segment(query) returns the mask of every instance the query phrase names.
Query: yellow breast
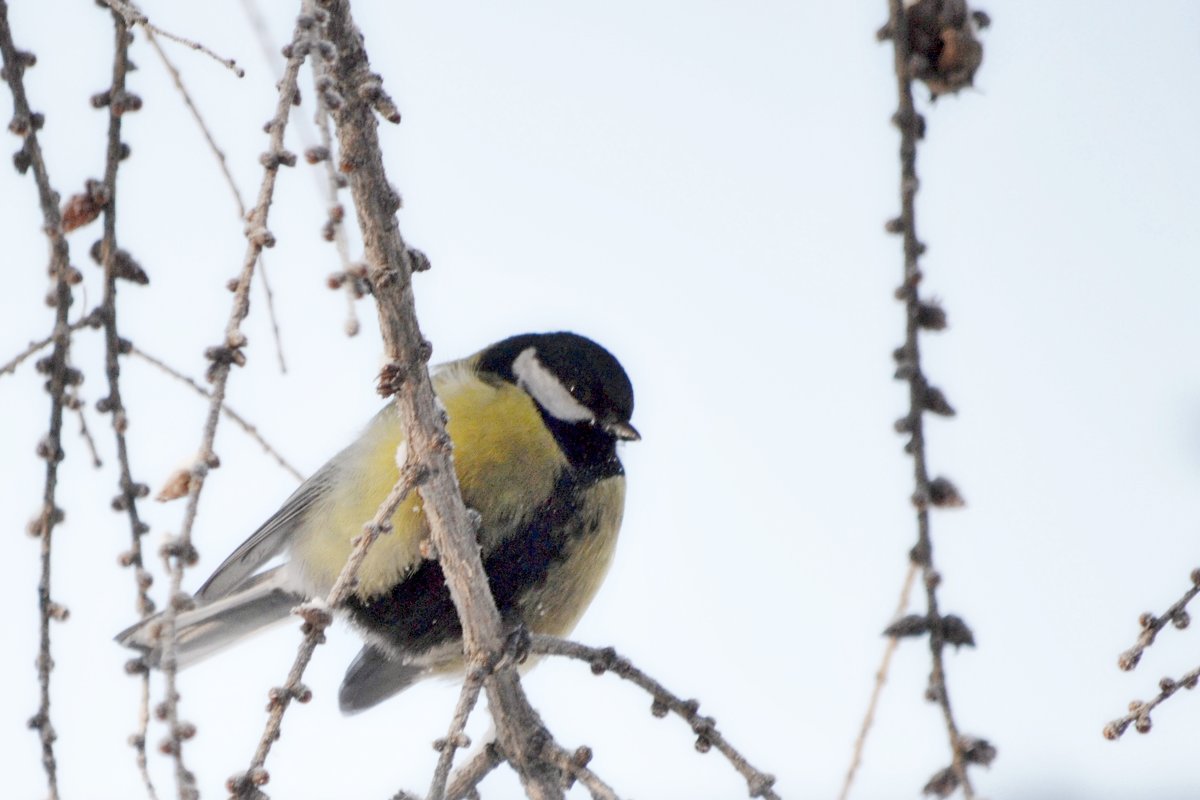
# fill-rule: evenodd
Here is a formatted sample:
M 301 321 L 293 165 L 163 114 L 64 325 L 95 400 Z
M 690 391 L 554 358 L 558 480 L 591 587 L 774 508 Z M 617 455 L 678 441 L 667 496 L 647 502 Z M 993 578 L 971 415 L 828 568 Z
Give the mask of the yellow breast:
M 492 536 L 500 535 L 549 496 L 565 459 L 526 393 L 506 382 L 494 385 L 478 380 L 468 364 L 453 364 L 434 375 L 434 389 L 448 413 L 447 429 L 454 444 L 455 467 L 466 504 L 482 515 Z M 349 556 L 352 539 L 361 532 L 399 477 L 396 454 L 404 436 L 391 403 L 372 420 L 356 442 L 336 456 L 334 486 L 308 514 L 292 546 L 293 564 L 300 564 L 303 577 L 313 591 L 323 593 L 330 588 Z M 359 572 L 358 594 L 365 599 L 386 591 L 408 574 L 421 560 L 419 546 L 429 532 L 418 495 L 413 495 L 404 501 L 392 519 L 394 530 L 376 542 Z M 485 552 L 495 543 L 483 541 Z

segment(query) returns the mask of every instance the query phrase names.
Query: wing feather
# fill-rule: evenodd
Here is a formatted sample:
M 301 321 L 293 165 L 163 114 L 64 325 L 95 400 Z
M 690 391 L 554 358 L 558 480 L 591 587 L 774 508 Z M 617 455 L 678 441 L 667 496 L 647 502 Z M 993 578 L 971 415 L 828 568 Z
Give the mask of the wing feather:
M 302 524 L 309 510 L 330 491 L 334 469 L 331 461 L 303 483 L 284 503 L 280 509 L 265 522 L 220 565 L 195 595 L 197 602 L 204 604 L 224 597 L 243 588 L 254 576 L 261 566 L 286 548 L 298 526 Z

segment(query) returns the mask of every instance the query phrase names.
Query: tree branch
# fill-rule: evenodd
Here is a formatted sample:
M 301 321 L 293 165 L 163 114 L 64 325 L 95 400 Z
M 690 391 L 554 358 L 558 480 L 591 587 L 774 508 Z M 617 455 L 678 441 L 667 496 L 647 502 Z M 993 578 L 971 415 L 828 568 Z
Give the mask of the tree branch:
M 747 782 L 749 796 L 779 800 L 779 796 L 774 790 L 775 777 L 756 768 L 736 749 L 724 737 L 717 729 L 714 718 L 699 714 L 699 702 L 695 700 L 683 700 L 621 656 L 612 648 L 596 648 L 546 635 L 532 635 L 530 639 L 530 652 L 545 655 L 561 656 L 589 663 L 594 674 L 599 675 L 609 672 L 642 688 L 652 697 L 651 713 L 658 718 L 672 711 L 688 722 L 696 736 L 695 749 L 703 753 L 714 747 L 725 756 Z
M 427 800 L 445 800 L 447 784 L 452 766 L 455 753 L 458 749 L 470 746 L 470 741 L 464 732 L 469 717 L 476 705 L 482 689 L 487 670 L 477 667 L 468 672 L 465 678 L 447 736 L 434 742 L 434 747 L 440 752 L 433 779 L 427 796 Z
M 275 113 L 267 127 L 270 138 L 269 150 L 260 157 L 264 170 L 255 207 L 250 213 L 246 232 L 247 250 L 234 289 L 234 299 L 223 342 L 206 350 L 206 356 L 211 363 L 206 376 L 213 387 L 198 457 L 191 470 L 187 502 L 180 534 L 162 548 L 170 579 L 170 600 L 163 618 L 162 669 L 166 686 L 166 698 L 163 708 L 170 735 L 161 748 L 179 759 L 183 741 L 195 732 L 192 726 L 179 720 L 175 649 L 177 613 L 190 607 L 193 601 L 182 589 L 183 570 L 196 562 L 197 554 L 192 542 L 192 532 L 200 496 L 208 471 L 219 464 L 212 447 L 223 404 L 228 376 L 233 365 L 244 365 L 246 337 L 239 328 L 249 311 L 248 294 L 255 266 L 263 248 L 272 246 L 275 240 L 267 225 L 279 167 L 295 165 L 295 156 L 284 149 L 283 139 L 290 109 L 297 97 L 297 76 L 304 57 L 302 49 L 294 47 L 303 34 L 298 26 L 284 76 L 280 83 Z M 176 773 L 182 800 L 191 800 L 196 794 L 194 777 L 178 759 Z
M 239 78 L 245 77 L 244 70 L 238 65 L 234 59 L 222 57 L 203 44 L 164 30 L 150 22 L 149 18 L 132 3 L 125 0 L 102 0 L 108 7 L 121 16 L 129 27 L 136 25 L 140 26 L 150 34 L 156 34 L 196 51 L 200 52 L 216 61 L 231 71 Z
M 179 71 L 158 42 L 153 26 L 145 28 L 148 41 L 169 73 L 176 88 L 200 130 L 211 152 L 218 162 L 218 166 L 234 198 L 237 208 L 239 220 L 244 221 L 246 217 L 246 207 L 240 191 L 230 171 L 224 151 L 220 147 L 186 87 Z M 268 317 L 271 325 L 277 357 L 281 372 L 286 373 L 286 363 L 283 352 L 281 335 L 274 304 L 274 297 L 268 277 L 265 260 L 260 253 L 258 268 L 262 281 L 266 302 Z
M 53 335 L 32 342 L 24 349 L 0 367 L 0 376 L 14 373 L 21 363 L 52 344 L 55 340 Z M 95 309 L 67 327 L 68 333 L 72 333 L 83 327 L 99 328 L 102 323 L 98 314 L 99 309 Z
M 1179 629 L 1190 626 L 1190 615 L 1186 607 L 1200 592 L 1200 567 L 1191 571 L 1190 578 L 1192 584 L 1179 599 L 1158 616 L 1148 611 L 1140 616 L 1139 623 L 1142 629 L 1135 644 L 1119 656 L 1118 663 L 1121 670 L 1130 671 L 1137 667 L 1146 649 L 1154 643 L 1158 634 L 1169 624 Z M 1175 679 L 1166 676 L 1159 681 L 1159 694 L 1149 702 L 1134 700 L 1129 705 L 1129 713 L 1107 724 L 1103 730 L 1103 735 L 1110 740 L 1118 739 L 1132 723 L 1139 733 L 1148 733 L 1152 725 L 1150 713 L 1180 688 L 1194 689 L 1200 679 L 1200 666 Z
M 861 762 L 866 742 L 873 724 L 875 713 L 887 679 L 891 660 L 899 644 L 899 636 L 893 635 L 888 637 L 880 664 L 876 672 L 874 686 L 854 746 L 851 760 L 838 800 L 847 800 Z M 910 561 L 899 597 L 893 619 L 897 620 L 902 616 L 909 606 L 911 592 L 918 569 L 917 565 Z
M 264 451 L 297 481 L 303 481 L 304 475 L 281 455 L 259 432 L 256 426 L 251 423 L 227 404 L 222 402 L 221 411 L 262 447 Z M 201 396 L 211 399 L 212 393 L 193 379 L 173 368 L 161 360 L 147 353 L 131 343 L 129 352 L 184 384 L 190 387 Z
M 112 503 L 113 509 L 127 513 L 130 527 L 130 546 L 120 559 L 121 564 L 134 570 L 136 608 L 143 618 L 154 612 L 154 604 L 147 593 L 154 577 L 144 566 L 142 539 L 150 528 L 140 517 L 137 500 L 148 495 L 148 486 L 133 480 L 126 438 L 129 418 L 121 396 L 119 356 L 128 351 L 130 343 L 118 334 L 117 281 L 122 275 L 116 238 L 117 180 L 119 165 L 126 154 L 120 139 L 123 115 L 140 108 L 140 102 L 131 102 L 126 90 L 126 76 L 129 68 L 128 47 L 132 35 L 120 13 L 110 11 L 115 32 L 111 84 L 106 96 L 109 117 L 103 186 L 103 232 L 99 250 L 99 259 L 104 269 L 104 294 L 99 314 L 103 324 L 105 347 L 105 371 L 108 383 L 108 395 L 97 403 L 98 408 L 111 414 L 119 469 L 118 492 Z M 157 796 L 148 768 L 146 745 L 149 721 L 149 674 L 147 670 L 138 670 L 141 703 L 137 717 L 137 729 L 130 739 L 136 753 L 136 762 L 148 796 L 153 799 Z
M 462 501 L 453 467 L 450 440 L 425 367 L 432 350 L 417 326 L 411 281 L 413 264 L 395 218 L 400 198 L 386 179 L 376 128 L 375 111 L 396 123 L 400 115 L 384 91 L 379 77 L 370 72 L 362 36 L 353 23 L 347 0 L 326 0 L 323 31 L 337 55 L 332 73 L 342 104 L 334 110 L 340 149 L 339 170 L 348 175 L 362 234 L 389 364 L 381 376 L 381 392 L 393 396 L 411 455 L 427 468 L 430 480 L 420 489 L 435 548 L 462 626 L 467 663 L 492 663 L 504 647 L 501 623 L 483 570 L 473 524 Z M 516 672 L 510 666 L 486 678 L 485 685 L 501 748 L 520 776 L 527 794 L 535 800 L 563 797 L 560 771 L 540 757 L 549 735 L 523 693 Z
M 71 284 L 78 281 L 78 271 L 69 265 L 69 248 L 63 232 L 58 193 L 53 190 L 37 134 L 44 121 L 43 115 L 32 111 L 26 93 L 23 78 L 25 69 L 37 63 L 34 54 L 16 49 L 8 19 L 7 0 L 0 0 L 0 53 L 3 63 L 3 77 L 12 93 L 14 114 L 8 129 L 24 141 L 14 160 L 20 173 L 32 168 L 43 219 L 43 229 L 49 239 L 50 249 L 49 272 L 54 285 L 46 300 L 55 310 L 52 354 L 39 363 L 40 370 L 48 374 L 47 390 L 51 397 L 49 430 L 38 446 L 38 455 L 47 461 L 41 509 L 30 525 L 30 533 L 40 539 L 40 571 L 37 589 L 39 616 L 39 650 L 37 662 L 40 705 L 28 724 L 40 735 L 42 766 L 46 774 L 49 800 L 58 799 L 57 770 L 54 748 L 56 734 L 51 719 L 50 677 L 53 666 L 51 654 L 50 625 L 52 619 L 64 620 L 68 612 L 51 598 L 51 559 L 53 530 L 65 517 L 56 502 L 58 466 L 64 457 L 62 445 L 62 421 L 68 386 L 79 383 L 83 376 L 69 365 L 71 331 L 68 316 L 73 299 Z
M 259 800 L 267 796 L 257 788 L 270 780 L 265 763 L 274 742 L 279 738 L 283 717 L 293 698 L 306 703 L 311 697 L 311 692 L 300 681 L 317 646 L 325 642 L 324 631 L 332 622 L 332 612 L 342 606 L 355 585 L 357 572 L 377 538 L 391 531 L 391 520 L 402 501 L 426 479 L 422 468 L 410 461 L 404 467 L 398 480 L 360 536 L 356 537 L 351 554 L 326 598 L 322 601 L 304 604 L 295 611 L 306 620 L 303 628 L 305 635 L 284 686 L 270 691 L 268 720 L 248 770 L 230 777 L 226 785 L 235 800 Z
M 910 22 L 904 0 L 889 0 L 889 21 L 883 32 L 892 40 L 899 107 L 893 119 L 900 132 L 900 216 L 888 222 L 887 231 L 903 236 L 903 281 L 895 296 L 905 304 L 905 343 L 894 353 L 898 366 L 895 378 L 908 382 L 909 412 L 896 423 L 897 432 L 910 436 L 904 450 L 913 457 L 914 492 L 911 500 L 916 510 L 917 542 L 909 557 L 921 568 L 926 601 L 925 623 L 904 631 L 910 635 L 927 633 L 932 667 L 926 697 L 940 706 L 952 756 L 951 766 L 935 774 L 923 791 L 943 798 L 961 787 L 967 800 L 975 796 L 966 768 L 969 758 L 985 764 L 994 756 L 995 750 L 985 741 L 961 735 L 953 713 L 945 676 L 945 644 L 974 644 L 968 627 L 958 616 L 941 616 L 937 592 L 942 577 L 935 566 L 930 526 L 930 507 L 958 507 L 964 503 L 956 487 L 946 478 L 929 479 L 924 426 L 925 412 L 951 417 L 955 412 L 940 389 L 931 385 L 922 370 L 919 343 L 920 330 L 942 330 L 946 324 L 945 312 L 939 305 L 921 300 L 919 289 L 922 277 L 918 261 L 925 248 L 917 237 L 915 199 L 919 183 L 916 171 L 917 141 L 923 137 L 925 120 L 915 109 L 912 88 L 910 37 Z

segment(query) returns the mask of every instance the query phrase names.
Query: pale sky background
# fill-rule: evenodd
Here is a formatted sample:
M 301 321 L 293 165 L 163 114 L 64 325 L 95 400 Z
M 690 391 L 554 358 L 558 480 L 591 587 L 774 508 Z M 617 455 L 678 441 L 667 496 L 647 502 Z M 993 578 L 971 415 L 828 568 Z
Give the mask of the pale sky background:
M 887 4 L 877 3 L 363 3 L 355 8 L 373 62 L 406 119 L 381 129 L 391 177 L 406 198 L 400 227 L 435 267 L 415 280 L 420 321 L 439 361 L 457 358 L 514 332 L 569 328 L 599 339 L 625 363 L 635 385 L 641 442 L 624 448 L 630 494 L 616 566 L 575 637 L 616 647 L 683 696 L 693 696 L 788 799 L 837 796 L 914 537 L 909 463 L 891 426 L 906 406 L 889 354 L 901 339 L 900 242 L 882 231 L 899 202 L 891 50 L 873 41 Z M 962 729 L 993 741 L 1000 757 L 975 783 L 988 798 L 1192 798 L 1200 699 L 1185 692 L 1159 710 L 1152 735 L 1105 742 L 1101 726 L 1197 662 L 1197 632 L 1167 631 L 1133 675 L 1118 672 L 1115 657 L 1135 639 L 1137 614 L 1173 602 L 1200 561 L 1200 313 L 1200 147 L 1200 4 L 1179 0 L 1137 8 L 1125 2 L 994 3 L 977 89 L 936 103 L 920 153 L 919 221 L 928 291 L 945 301 L 951 328 L 923 340 L 928 373 L 960 413 L 929 424 L 931 469 L 957 481 L 969 507 L 933 517 L 944 609 L 967 618 L 980 646 L 948 657 L 952 695 Z M 151 275 L 151 287 L 121 286 L 122 333 L 191 375 L 203 374 L 202 349 L 219 341 L 245 244 L 230 196 L 162 67 L 139 35 L 131 86 L 146 103 L 124 126 L 134 154 L 121 168 L 119 238 Z M 109 419 L 88 411 L 106 468 L 95 473 L 69 416 L 60 497 L 68 517 L 55 534 L 54 596 L 73 612 L 54 632 L 53 710 L 64 798 L 142 797 L 126 737 L 135 727 L 136 687 L 111 636 L 134 619 L 132 576 L 115 565 L 129 539 L 125 519 L 107 508 L 117 483 Z M 229 380 L 229 402 L 307 473 L 337 451 L 381 404 L 372 387 L 382 353 L 369 300 L 358 339 L 342 336 L 343 297 L 324 288 L 337 254 L 318 236 L 325 212 L 309 167 L 282 172 L 271 225 L 281 243 L 268 256 L 290 372 L 278 373 L 260 290 L 246 326 L 250 362 Z M 458 690 L 426 683 L 354 719 L 338 715 L 335 690 L 359 640 L 339 625 L 308 671 L 314 702 L 291 709 L 269 766 L 273 798 L 387 798 L 401 788 L 423 793 Z M 37 738 L 24 725 L 36 708 L 36 543 L 22 532 L 39 505 L 44 464 L 33 456 L 50 404 L 30 363 L 0 381 L 1 600 L 9 636 L 0 663 L 0 740 L 7 797 L 43 797 Z M 714 800 L 744 796 L 744 782 L 717 754 L 697 755 L 684 722 L 651 718 L 643 694 L 575 663 L 550 663 L 529 675 L 528 691 L 561 743 L 595 749 L 594 768 L 625 796 Z M 105 117 L 86 101 L 108 83 L 112 27 L 92 3 L 45 0 L 10 8 L 18 43 L 40 57 L 27 79 L 55 187 L 66 196 L 102 173 Z M 248 197 L 256 191 L 275 82 L 235 1 L 145 4 L 157 23 L 237 58 L 249 73 L 242 81 L 204 57 L 170 45 Z M 222 797 L 224 778 L 246 766 L 262 728 L 267 688 L 282 682 L 300 637 L 291 625 L 183 674 L 181 714 L 199 727 L 185 754 L 207 797 Z M 923 641 L 900 648 L 854 798 L 911 798 L 949 757 L 937 710 L 921 701 L 929 661 Z M 216 443 L 223 465 L 207 482 L 195 535 L 203 560 L 186 578 L 193 589 L 296 485 L 239 430 L 223 422 Z M 4 296 L 0 362 L 49 330 L 44 247 L 31 179 L 1 168 Z M 205 403 L 139 361 L 124 361 L 134 476 L 156 487 L 197 448 Z M 83 334 L 74 353 L 90 403 L 105 395 L 98 334 Z M 100 272 L 86 256 L 100 223 L 71 235 L 72 260 L 86 275 L 80 313 L 101 297 Z M 144 503 L 150 553 L 180 525 L 183 505 Z M 277 42 L 290 31 L 293 3 L 267 8 Z M 517 796 L 513 779 L 485 783 L 485 798 Z M 153 762 L 162 796 L 174 796 L 166 760 Z

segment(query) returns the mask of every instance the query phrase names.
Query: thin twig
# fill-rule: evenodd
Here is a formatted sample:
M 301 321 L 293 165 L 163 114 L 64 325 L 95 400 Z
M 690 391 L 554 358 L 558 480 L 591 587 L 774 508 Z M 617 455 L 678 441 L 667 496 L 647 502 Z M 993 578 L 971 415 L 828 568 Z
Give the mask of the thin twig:
M 356 537 L 349 557 L 333 586 L 324 600 L 303 605 L 297 611 L 305 620 L 305 635 L 284 685 L 270 691 L 269 717 L 248 770 L 228 778 L 227 788 L 237 800 L 266 797 L 258 788 L 270 778 L 264 765 L 273 744 L 279 737 L 283 717 L 293 698 L 306 703 L 312 693 L 300 682 L 317 646 L 325 641 L 324 631 L 332 622 L 332 612 L 342 606 L 355 586 L 357 572 L 378 536 L 391 531 L 391 519 L 400 505 L 424 479 L 424 472 L 415 464 L 407 463 L 398 480 L 373 517 L 364 527 L 363 533 Z
M 0 375 L 14 373 L 19 365 L 54 342 L 54 334 L 30 343 L 26 348 L 0 367 Z M 97 312 L 93 311 L 67 326 L 68 333 L 72 333 L 83 327 L 97 327 L 100 321 Z
M 446 800 L 464 800 L 473 795 L 480 782 L 497 767 L 504 762 L 506 758 L 499 744 L 493 741 L 488 743 L 481 751 L 463 766 L 456 771 L 446 792 Z
M 146 747 L 146 737 L 149 729 L 150 719 L 150 688 L 149 671 L 142 659 L 133 659 L 129 664 L 129 669 L 141 672 L 144 676 L 140 683 L 139 702 L 137 725 L 137 732 L 130 739 L 130 744 L 135 748 L 136 756 L 136 763 L 148 800 L 158 800 L 158 795 L 149 771 Z
M 222 403 L 221 411 L 257 442 L 270 457 L 299 482 L 306 477 L 260 434 L 257 428 L 226 403 Z M 164 362 L 131 344 L 128 352 L 154 366 L 173 378 L 190 387 L 201 396 L 211 399 L 212 393 L 193 379 L 173 368 Z
M 1151 712 L 1159 705 L 1173 695 L 1181 688 L 1194 689 L 1200 681 L 1200 666 L 1184 674 L 1178 680 L 1167 677 L 1161 679 L 1159 685 L 1160 690 L 1157 696 L 1148 702 L 1132 701 L 1129 706 L 1129 713 L 1107 724 L 1103 730 L 1103 735 L 1110 740 L 1118 739 L 1127 729 L 1131 723 L 1139 733 L 1148 733 L 1152 728 Z
M 55 322 L 52 336 L 53 350 L 44 371 L 50 375 L 47 387 L 51 399 L 48 434 L 38 445 L 38 453 L 47 462 L 40 514 L 30 524 L 30 532 L 40 539 L 40 572 L 37 588 L 39 615 L 39 648 L 37 660 L 39 707 L 29 725 L 38 733 L 50 800 L 58 799 L 57 766 L 54 750 L 55 733 L 51 718 L 50 676 L 53 668 L 50 637 L 51 619 L 66 619 L 66 609 L 54 602 L 51 596 L 51 558 L 53 529 L 64 517 L 56 502 L 58 467 L 64 456 L 62 445 L 62 424 L 68 386 L 78 383 L 81 375 L 68 365 L 71 331 L 68 316 L 73 299 L 70 280 L 69 248 L 62 230 L 58 193 L 53 190 L 37 134 L 44 121 L 42 114 L 33 112 L 28 101 L 23 78 L 25 69 L 36 62 L 33 54 L 16 49 L 9 24 L 7 0 L 0 0 L 0 54 L 3 64 L 3 76 L 13 97 L 13 118 L 8 130 L 24 139 L 15 161 L 20 172 L 32 168 L 43 219 L 43 229 L 50 241 L 50 272 L 54 288 L 49 297 L 55 310 Z
M 929 384 L 922 370 L 918 334 L 921 329 L 937 330 L 945 327 L 945 314 L 940 307 L 921 301 L 919 287 L 922 275 L 917 262 L 923 249 L 916 232 L 915 197 L 919 183 L 916 172 L 917 141 L 923 136 L 924 118 L 916 112 L 913 98 L 907 18 L 903 0 L 889 0 L 890 11 L 888 28 L 893 46 L 899 108 L 893 120 L 900 130 L 901 214 L 888 224 L 888 231 L 903 234 L 903 282 L 896 294 L 906 305 L 905 344 L 896 352 L 897 377 L 909 383 L 909 412 L 897 424 L 897 430 L 911 436 L 905 450 L 913 456 L 914 493 L 911 499 L 916 509 L 918 541 L 911 553 L 911 560 L 920 566 L 925 587 L 931 667 L 927 696 L 940 706 L 952 756 L 950 768 L 937 773 L 925 792 L 945 796 L 961 786 L 966 800 L 972 800 L 974 793 L 966 768 L 969 743 L 979 741 L 961 735 L 952 710 L 945 674 L 944 649 L 947 643 L 946 622 L 939 610 L 937 591 L 941 578 L 934 564 L 929 512 L 930 506 L 952 507 L 962 505 L 962 499 L 954 485 L 946 478 L 929 479 L 924 431 L 924 413 L 928 411 L 948 416 L 954 413 L 941 391 Z M 955 616 L 958 625 L 967 630 L 965 624 Z
M 245 221 L 246 209 L 242 195 L 228 166 L 226 155 L 217 143 L 210 129 L 182 80 L 181 74 L 162 48 L 152 30 L 147 29 L 146 33 L 148 41 L 169 73 L 176 88 L 203 135 L 234 198 L 237 207 L 239 220 Z M 274 298 L 268 276 L 264 257 L 260 254 L 259 269 L 265 294 L 268 316 L 272 329 L 280 371 L 286 373 L 286 364 L 283 352 L 280 330 L 274 305 Z
M 1142 629 L 1135 644 L 1119 656 L 1118 663 L 1121 670 L 1130 671 L 1136 667 L 1146 649 L 1154 643 L 1159 632 L 1169 624 L 1173 624 L 1178 628 L 1186 628 L 1190 622 L 1190 616 L 1186 610 L 1187 605 L 1200 593 L 1200 567 L 1193 570 L 1190 576 L 1192 584 L 1179 599 L 1158 616 L 1148 612 L 1141 615 L 1139 622 Z
M 481 668 L 470 670 L 465 678 L 447 736 L 436 741 L 433 746 L 440 751 L 438 761 L 427 797 L 430 800 L 445 800 L 446 788 L 456 751 L 469 746 L 469 740 L 464 733 L 469 717 L 476 705 L 481 692 L 487 671 Z
M 851 761 L 844 780 L 839 800 L 847 800 L 858 769 L 861 764 L 863 751 L 872 726 L 879 701 L 889 673 L 890 663 L 899 643 L 899 636 L 889 636 L 880 664 L 875 674 L 875 681 L 871 696 L 854 745 Z M 898 619 L 909 606 L 911 592 L 918 569 L 917 565 L 910 561 L 901 590 L 893 618 Z
M 349 241 L 344 224 L 344 210 L 339 200 L 339 190 L 346 185 L 345 179 L 335 168 L 335 151 L 331 127 L 331 116 L 329 112 L 327 98 L 322 97 L 315 119 L 321 142 L 321 150 L 310 150 L 310 161 L 322 156 L 319 160 L 323 161 L 328 199 L 329 217 L 323 229 L 323 237 L 334 242 L 341 266 L 341 272 L 330 280 L 336 282 L 340 279 L 347 304 L 347 315 L 344 325 L 344 332 L 351 337 L 356 336 L 361 327 L 357 314 L 357 301 L 363 297 L 361 289 L 362 280 L 350 257 Z M 314 80 L 318 93 L 329 88 L 323 87 L 322 74 L 324 66 L 318 58 L 313 59 L 312 65 Z
M 1180 629 L 1188 627 L 1192 619 L 1186 607 L 1200 592 L 1200 567 L 1191 571 L 1190 578 L 1192 586 L 1159 616 L 1147 611 L 1138 618 L 1141 630 L 1135 644 L 1119 656 L 1118 665 L 1122 671 L 1131 671 L 1138 665 L 1146 649 L 1154 643 L 1158 634 L 1169 624 Z M 1165 677 L 1159 681 L 1159 694 L 1147 704 L 1136 700 L 1130 703 L 1128 714 L 1107 724 L 1103 730 L 1103 735 L 1110 740 L 1118 739 L 1132 723 L 1139 733 L 1147 733 L 1151 728 L 1150 714 L 1156 707 L 1174 694 L 1180 687 L 1191 689 L 1195 687 L 1200 677 L 1200 666 L 1177 679 Z
M 199 497 L 209 470 L 218 463 L 212 448 L 224 400 L 228 377 L 232 366 L 245 364 L 244 346 L 247 339 L 239 328 L 249 311 L 249 288 L 262 248 L 274 245 L 274 238 L 267 227 L 279 167 L 295 165 L 295 157 L 283 148 L 283 138 L 290 110 L 297 93 L 297 76 L 304 57 L 303 49 L 296 46 L 303 33 L 298 26 L 284 78 L 280 83 L 275 114 L 267 126 L 270 137 L 269 149 L 261 158 L 264 170 L 255 208 L 250 212 L 246 231 L 247 249 L 234 291 L 234 298 L 222 345 L 207 349 L 206 356 L 211 362 L 207 376 L 213 387 L 198 457 L 191 469 L 187 503 L 179 535 L 164 546 L 163 553 L 170 576 L 169 604 L 163 617 L 162 669 L 166 686 L 166 698 L 163 706 L 170 735 L 163 748 L 177 756 L 183 742 L 195 730 L 188 724 L 181 724 L 178 717 L 178 693 L 176 689 L 176 615 L 191 605 L 191 598 L 182 591 L 183 571 L 198 559 L 192 540 L 192 530 L 198 508 Z M 195 793 L 193 776 L 179 768 L 177 774 L 181 796 Z
M 87 425 L 85 410 L 83 403 L 76 397 L 71 397 L 68 401 L 70 407 L 77 415 L 80 425 L 80 435 L 87 447 L 91 458 L 93 467 L 97 469 L 101 468 L 103 464 L 99 454 L 94 440 Z
M 244 70 L 238 65 L 234 59 L 222 57 L 203 44 L 167 31 L 150 22 L 147 16 L 134 5 L 126 0 L 102 0 L 107 6 L 122 17 L 128 26 L 138 25 L 151 34 L 156 34 L 170 40 L 207 55 L 233 72 L 237 77 L 242 78 L 245 74 Z
M 549 760 L 557 765 L 564 775 L 569 776 L 565 788 L 570 788 L 570 782 L 575 779 L 586 788 L 594 800 L 620 800 L 616 792 L 587 766 L 592 756 L 591 748 L 581 747 L 570 753 L 558 746 L 551 745 L 552 749 Z
M 321 24 L 321 32 L 336 54 L 329 73 L 342 104 L 333 111 L 339 142 L 339 170 L 347 174 L 362 235 L 388 361 L 380 380 L 381 393 L 392 397 L 410 450 L 430 472 L 420 491 L 432 541 L 462 628 L 466 663 L 493 663 L 504 647 L 501 621 L 483 569 L 474 526 L 463 503 L 453 467 L 452 450 L 426 368 L 432 349 L 419 330 L 412 290 L 413 259 L 399 231 L 396 214 L 401 202 L 386 176 L 377 130 L 376 112 L 395 123 L 400 116 L 377 75 L 371 72 L 362 34 L 352 20 L 348 0 L 323 0 L 319 15 L 313 0 L 305 0 L 305 6 Z M 540 756 L 551 737 L 522 690 L 516 671 L 509 665 L 486 678 L 485 688 L 500 744 L 532 800 L 563 797 L 560 770 Z
M 596 648 L 555 637 L 535 634 L 530 638 L 530 653 L 566 657 L 588 663 L 595 674 L 610 672 L 646 691 L 653 699 L 651 713 L 661 718 L 671 710 L 688 722 L 697 737 L 696 746 L 703 753 L 713 746 L 725 756 L 747 782 L 750 797 L 761 797 L 778 800 L 779 796 L 773 789 L 775 777 L 752 766 L 742 754 L 732 746 L 716 728 L 714 719 L 699 714 L 699 703 L 695 700 L 683 700 L 621 656 L 613 648 Z
M 54 337 L 52 335 L 30 343 L 26 348 L 0 367 L 0 376 L 11 373 L 14 374 L 18 366 L 24 361 L 42 350 L 54 341 Z M 73 326 L 73 330 L 79 326 Z
M 181 73 L 162 48 L 154 31 L 147 29 L 146 34 L 147 40 L 171 77 L 175 87 L 200 130 L 211 152 L 217 160 L 218 166 L 234 198 L 240 220 L 245 218 L 246 209 L 241 193 L 229 168 L 226 155 L 215 139 L 210 128 L 183 82 Z
M 344 208 L 339 201 L 338 192 L 347 185 L 346 178 L 335 170 L 331 154 L 334 150 L 327 99 L 323 93 L 328 91 L 328 77 L 323 77 L 322 57 L 318 51 L 311 60 L 314 85 L 323 96 L 319 98 L 314 120 L 321 140 L 320 147 L 314 146 L 307 123 L 295 125 L 304 146 L 306 159 L 311 163 L 325 161 L 325 187 L 329 217 L 322 229 L 323 238 L 334 241 L 339 256 L 341 271 L 331 276 L 330 280 L 339 284 L 343 290 L 347 301 L 347 315 L 343 328 L 348 336 L 356 336 L 361 327 L 357 314 L 356 303 L 364 294 L 360 290 L 362 279 L 353 274 L 356 270 L 350 256 L 349 241 L 344 225 Z M 242 6 L 266 62 L 273 67 L 279 62 L 278 53 L 272 42 L 266 22 L 254 0 L 242 0 Z M 318 186 L 322 180 L 317 176 Z
M 286 62 L 281 56 L 281 52 L 276 43 L 272 40 L 266 20 L 254 0 L 242 0 L 242 7 L 260 50 L 263 60 L 272 71 L 276 80 L 281 79 Z M 293 130 L 298 136 L 305 151 L 311 150 L 315 143 L 307 118 L 302 117 L 293 122 Z M 319 178 L 314 178 L 319 190 L 321 183 Z
M 125 102 L 128 59 L 129 29 L 124 17 L 115 11 L 111 11 L 114 28 L 113 67 L 108 106 L 109 117 L 106 145 L 106 164 L 103 185 L 107 202 L 103 209 L 103 232 L 100 249 L 100 261 L 104 269 L 104 294 L 100 310 L 105 342 L 105 371 L 108 383 L 108 396 L 101 401 L 100 407 L 111 415 L 119 468 L 118 493 L 113 502 L 114 510 L 126 512 L 130 528 L 130 548 L 122 555 L 121 563 L 133 569 L 136 608 L 143 618 L 154 612 L 154 603 L 147 594 L 153 577 L 145 568 L 142 539 L 150 528 L 140 517 L 137 500 L 148 493 L 148 487 L 133 480 L 126 437 L 128 418 L 121 394 L 119 357 L 129 344 L 118 333 L 117 288 L 120 271 L 117 267 L 116 219 L 118 190 L 117 176 L 122 157 L 121 129 L 124 115 L 136 109 L 138 105 Z M 140 705 L 137 716 L 137 727 L 130 741 L 135 750 L 135 758 L 148 798 L 156 798 L 157 794 L 147 766 L 146 742 L 149 723 L 149 672 L 138 669 L 135 673 L 141 682 Z

